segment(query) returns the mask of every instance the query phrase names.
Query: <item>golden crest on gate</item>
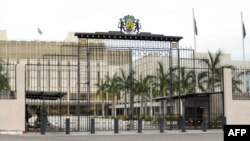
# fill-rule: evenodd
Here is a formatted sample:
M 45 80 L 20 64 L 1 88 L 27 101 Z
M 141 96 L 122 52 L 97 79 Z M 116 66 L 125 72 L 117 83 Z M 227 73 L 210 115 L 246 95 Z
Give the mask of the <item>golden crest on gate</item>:
M 118 27 L 118 29 L 119 27 L 121 32 L 125 32 L 129 34 L 134 33 L 137 31 L 138 34 L 140 27 L 141 29 L 141 26 L 138 19 L 135 19 L 134 16 L 130 15 L 128 15 L 124 16 L 124 17 L 120 19 Z

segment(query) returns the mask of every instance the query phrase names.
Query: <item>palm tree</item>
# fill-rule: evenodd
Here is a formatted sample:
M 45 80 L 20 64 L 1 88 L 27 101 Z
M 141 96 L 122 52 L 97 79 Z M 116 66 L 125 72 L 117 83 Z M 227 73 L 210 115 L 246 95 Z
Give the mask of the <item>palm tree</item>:
M 100 82 L 101 83 L 96 84 L 97 88 L 97 96 L 100 96 L 102 100 L 102 116 L 105 116 L 105 105 L 104 101 L 107 97 L 106 98 L 107 88 L 106 80 L 105 82 L 102 78 Z
M 7 73 L 4 73 L 3 70 L 4 70 L 3 63 L 4 63 L 1 59 L 0 62 L 0 91 L 6 91 L 10 90 L 9 79 L 7 76 Z
M 222 70 L 223 67 L 233 68 L 232 67 L 231 65 L 225 65 L 223 66 L 219 63 L 221 63 L 221 59 L 223 55 L 222 51 L 220 50 L 218 50 L 216 54 L 213 57 L 212 53 L 208 52 L 209 57 L 207 58 L 209 59 L 202 59 L 201 62 L 205 63 L 207 65 L 208 69 L 208 71 L 201 72 L 198 76 L 198 81 L 202 82 L 203 84 L 205 83 L 207 84 L 207 88 L 209 92 L 215 92 L 215 88 L 217 88 L 221 86 L 221 82 Z
M 129 72 L 128 76 L 123 69 L 120 69 L 120 76 L 117 77 L 117 82 L 118 80 L 121 86 L 122 91 L 123 90 L 125 98 L 124 102 L 125 101 L 124 107 L 125 105 L 124 110 L 124 115 L 127 115 L 127 93 L 133 89 L 134 77 L 135 72 L 133 71 Z
M 120 90 L 122 89 L 122 85 L 121 85 L 118 77 L 116 73 L 114 76 L 113 74 L 113 77 L 106 76 L 106 80 L 107 88 L 108 95 L 112 97 L 112 116 L 116 116 L 115 107 L 115 98 L 117 98 Z
M 171 73 L 166 72 L 162 63 L 160 62 L 158 62 L 158 66 L 157 70 L 156 81 L 154 83 L 154 89 L 157 90 L 153 93 L 155 93 L 159 96 L 164 97 L 162 96 L 166 96 L 171 92 L 170 90 L 172 89 L 172 93 L 175 88 L 175 83 L 173 83 L 177 81 L 174 81 L 175 77 L 174 72 L 176 70 L 175 68 L 171 68 L 171 70 L 169 70 L 173 73 Z M 163 114 L 164 109 L 162 108 L 167 107 L 164 105 L 164 101 L 162 101 L 158 104 L 162 105 L 158 108 L 160 109 L 160 114 Z M 172 74 L 172 78 L 171 78 L 171 74 Z M 172 82 L 171 80 L 172 79 Z
M 194 70 L 186 71 L 186 68 L 185 67 L 181 67 L 180 70 L 180 82 L 179 80 L 180 86 L 180 91 L 179 89 L 180 94 L 182 94 L 191 93 L 195 91 L 195 87 L 196 81 L 195 76 L 196 78 L 195 73 L 195 71 Z
M 162 96 L 166 96 L 167 94 L 168 89 L 169 91 L 169 87 L 168 87 L 170 83 L 169 84 L 170 79 L 169 78 L 169 74 L 166 72 L 165 71 L 162 63 L 160 62 L 158 62 L 157 74 L 156 79 L 157 79 L 155 83 L 154 84 L 157 88 L 158 86 L 159 91 L 159 95 Z
M 233 69 L 232 74 L 233 72 L 232 79 L 232 92 L 235 93 L 241 93 L 242 91 L 240 87 L 243 83 L 240 78 L 242 78 L 243 74 L 245 77 L 247 72 L 244 73 L 244 71 L 239 72 L 238 73 L 236 69 Z
M 202 92 L 206 92 L 206 86 L 208 81 L 207 80 L 207 74 L 208 72 L 207 71 L 203 71 L 203 72 L 198 73 L 198 87 Z
M 232 89 L 233 93 L 242 92 L 242 91 L 239 87 L 241 84 L 242 86 L 242 82 L 239 78 L 244 74 L 244 72 L 240 72 L 240 73 L 235 72 L 233 75 L 232 80 Z
M 143 78 L 140 74 L 139 80 L 136 80 L 135 83 L 135 92 L 138 96 L 138 97 L 140 100 L 140 117 L 143 113 L 144 115 L 143 108 L 143 103 L 144 99 L 145 101 L 149 99 L 150 97 L 150 85 L 152 84 L 154 76 L 148 75 L 147 75 Z

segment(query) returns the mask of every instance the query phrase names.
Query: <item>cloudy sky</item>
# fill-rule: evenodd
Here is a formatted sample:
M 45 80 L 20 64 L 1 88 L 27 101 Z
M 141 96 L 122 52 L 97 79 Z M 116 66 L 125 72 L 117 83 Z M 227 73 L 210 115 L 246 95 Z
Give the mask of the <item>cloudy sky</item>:
M 231 53 L 233 59 L 242 60 L 242 29 L 240 12 L 243 11 L 243 17 L 247 35 L 245 39 L 245 50 L 246 60 L 250 60 L 250 0 L 0 0 L 0 30 L 7 30 L 7 36 L 9 40 L 37 40 L 55 40 L 59 41 L 63 40 L 68 32 L 85 32 L 110 31 L 119 30 L 117 27 L 119 18 L 121 18 L 125 15 L 130 14 L 141 20 L 142 27 L 141 32 L 149 32 L 159 34 L 179 36 L 183 36 L 183 40 L 179 43 L 183 46 L 193 46 L 193 28 L 192 7 L 195 11 L 195 17 L 198 29 L 197 44 L 197 51 L 202 52 L 210 51 L 214 52 L 220 48 L 226 53 Z M 44 33 L 38 36 L 37 31 L 38 26 Z

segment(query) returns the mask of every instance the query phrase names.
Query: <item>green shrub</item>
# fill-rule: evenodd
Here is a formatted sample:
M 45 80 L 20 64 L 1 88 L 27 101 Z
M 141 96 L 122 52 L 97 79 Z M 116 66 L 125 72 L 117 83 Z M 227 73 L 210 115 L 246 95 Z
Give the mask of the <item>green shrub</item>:
M 130 118 L 126 115 L 118 115 L 117 118 L 123 120 L 128 120 Z
M 178 121 L 180 117 L 180 115 L 178 114 L 173 114 L 172 116 L 170 115 L 164 116 L 165 120 L 170 121 Z
M 153 119 L 153 117 L 149 116 L 144 116 L 143 120 L 144 119 L 146 121 L 152 121 Z
M 134 120 L 138 120 L 138 115 L 134 115 L 133 118 Z

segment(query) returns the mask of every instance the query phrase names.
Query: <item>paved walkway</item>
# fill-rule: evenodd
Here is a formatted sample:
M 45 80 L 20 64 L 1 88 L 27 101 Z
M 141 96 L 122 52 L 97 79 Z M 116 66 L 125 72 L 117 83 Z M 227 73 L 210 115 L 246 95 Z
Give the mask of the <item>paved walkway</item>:
M 191 130 L 183 133 L 184 132 L 176 131 L 165 131 L 165 133 L 160 133 L 155 130 L 153 131 L 144 131 L 144 132 L 140 134 L 135 131 L 125 131 L 121 132 L 118 134 L 113 134 L 115 133 L 109 131 L 105 132 L 96 132 L 96 134 L 92 135 L 87 132 L 73 133 L 69 134 L 71 135 L 67 135 L 64 133 L 46 133 L 46 135 L 40 135 L 40 133 L 27 133 L 23 135 L 0 135 L 0 141 L 223 141 L 223 132 L 220 130 L 210 130 L 206 132 L 199 131 L 195 130 Z

